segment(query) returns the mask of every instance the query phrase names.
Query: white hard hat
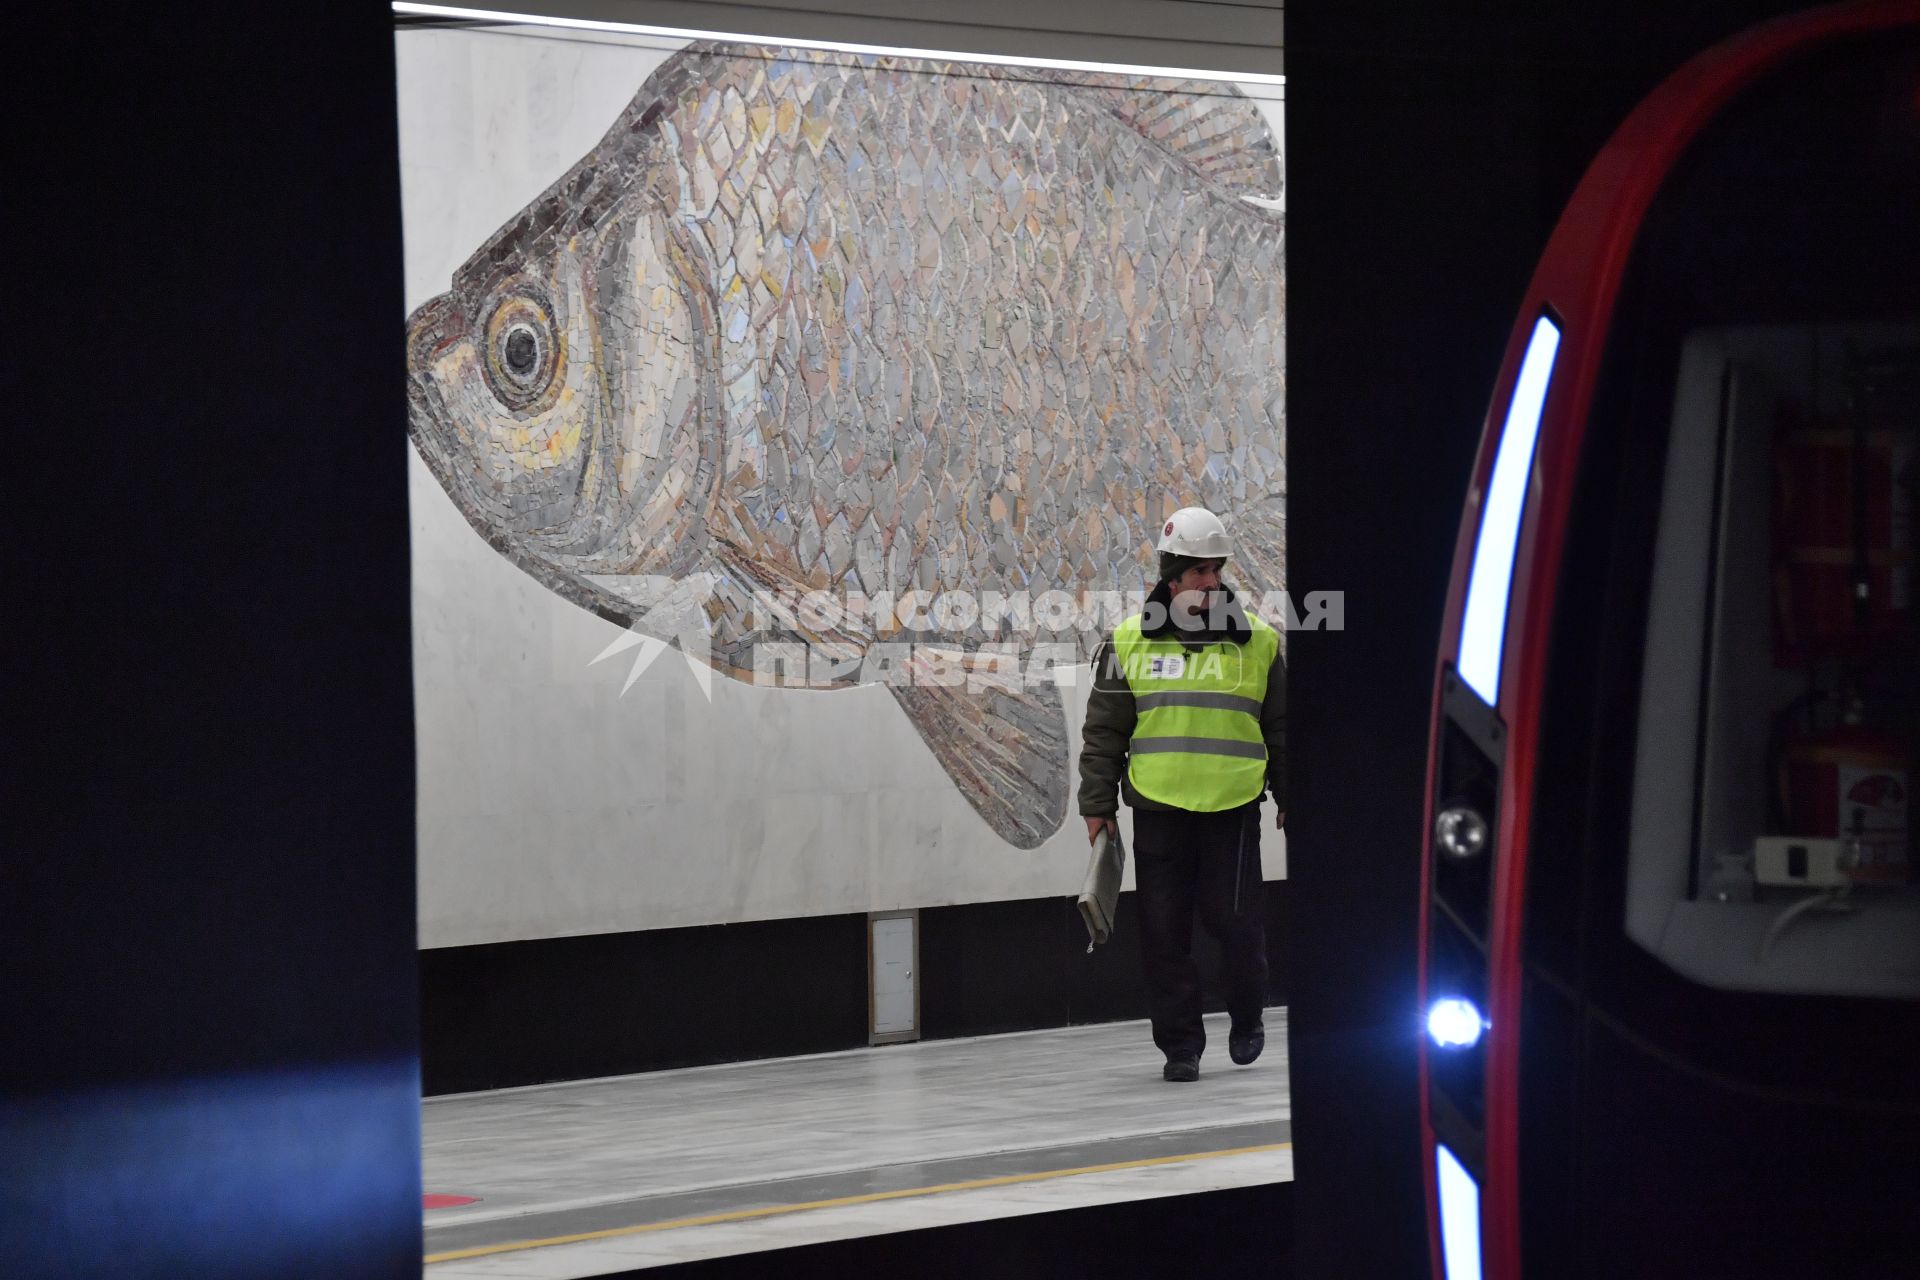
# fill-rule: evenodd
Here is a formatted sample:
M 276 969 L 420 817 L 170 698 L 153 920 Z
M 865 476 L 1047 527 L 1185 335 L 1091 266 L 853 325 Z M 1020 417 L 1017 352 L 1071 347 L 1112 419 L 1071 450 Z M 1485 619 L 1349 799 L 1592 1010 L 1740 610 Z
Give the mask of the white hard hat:
M 1165 521 L 1156 550 L 1197 559 L 1224 559 L 1231 555 L 1231 543 L 1224 525 L 1218 516 L 1203 507 L 1187 507 L 1176 511 Z

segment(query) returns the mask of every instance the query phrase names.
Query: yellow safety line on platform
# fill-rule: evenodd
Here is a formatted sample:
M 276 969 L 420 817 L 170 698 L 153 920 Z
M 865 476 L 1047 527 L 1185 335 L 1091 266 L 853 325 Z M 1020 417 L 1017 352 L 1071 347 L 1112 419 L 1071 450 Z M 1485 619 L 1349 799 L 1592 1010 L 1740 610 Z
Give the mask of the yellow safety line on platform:
M 858 1205 L 935 1194 L 988 1188 L 1074 1176 L 1111 1172 L 1290 1149 L 1291 1141 L 1222 1150 L 1150 1158 L 1060 1170 L 1001 1176 L 967 1181 L 728 1212 L 539 1239 L 461 1249 L 426 1255 L 425 1262 L 430 1264 L 558 1245 L 593 1241 L 686 1227 L 742 1221 L 810 1210 Z

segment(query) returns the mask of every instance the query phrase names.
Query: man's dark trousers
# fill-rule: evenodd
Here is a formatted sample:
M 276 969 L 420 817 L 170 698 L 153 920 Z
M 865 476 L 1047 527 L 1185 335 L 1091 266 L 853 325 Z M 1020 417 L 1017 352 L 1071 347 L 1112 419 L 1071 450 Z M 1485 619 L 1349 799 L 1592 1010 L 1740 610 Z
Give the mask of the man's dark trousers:
M 1200 976 L 1191 954 L 1192 930 L 1196 906 L 1203 924 L 1220 944 L 1226 1002 L 1234 1023 L 1244 1025 L 1260 1018 L 1266 1002 L 1268 972 L 1264 920 L 1265 890 L 1260 861 L 1260 806 L 1258 800 L 1239 808 L 1215 813 L 1134 809 L 1134 839 L 1142 956 L 1155 1044 L 1170 1058 L 1198 1058 L 1205 1044 Z

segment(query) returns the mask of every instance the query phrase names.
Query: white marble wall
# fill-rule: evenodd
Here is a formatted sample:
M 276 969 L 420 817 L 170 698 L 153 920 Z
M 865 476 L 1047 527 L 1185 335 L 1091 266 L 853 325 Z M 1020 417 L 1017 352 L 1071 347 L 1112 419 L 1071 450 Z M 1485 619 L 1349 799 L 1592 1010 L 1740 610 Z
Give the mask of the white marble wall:
M 812 692 L 758 689 L 715 676 L 710 704 L 678 653 L 664 654 L 623 694 L 632 654 L 592 662 L 622 631 L 561 599 L 500 557 L 473 532 L 416 456 L 411 458 L 421 944 L 427 947 L 1076 893 L 1085 867 L 1084 827 L 1076 817 L 1038 851 L 1008 846 L 968 807 L 884 688 Z M 397 36 L 408 310 L 438 293 L 472 250 L 593 145 L 668 50 L 472 31 L 428 31 Z M 1266 874 L 1284 876 L 1284 843 L 1268 827 Z M 1086 690 L 1066 690 L 1070 724 L 1079 725 Z M 1277 133 L 1281 104 L 1266 100 Z

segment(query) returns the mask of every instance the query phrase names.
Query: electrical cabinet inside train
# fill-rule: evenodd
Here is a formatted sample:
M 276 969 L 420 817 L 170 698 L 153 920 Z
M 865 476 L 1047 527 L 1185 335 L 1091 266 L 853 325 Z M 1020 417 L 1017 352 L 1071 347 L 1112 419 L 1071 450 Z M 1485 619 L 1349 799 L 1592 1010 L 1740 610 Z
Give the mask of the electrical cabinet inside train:
M 1461 532 L 1436 674 L 1422 928 L 1422 1107 L 1433 1275 L 1445 1277 L 1920 1275 L 1920 862 L 1911 794 L 1920 760 L 1920 611 L 1914 604 L 1916 461 L 1920 456 L 1920 5 L 1874 4 L 1817 11 L 1761 27 L 1682 68 L 1625 122 L 1578 188 L 1535 274 L 1496 387 Z

